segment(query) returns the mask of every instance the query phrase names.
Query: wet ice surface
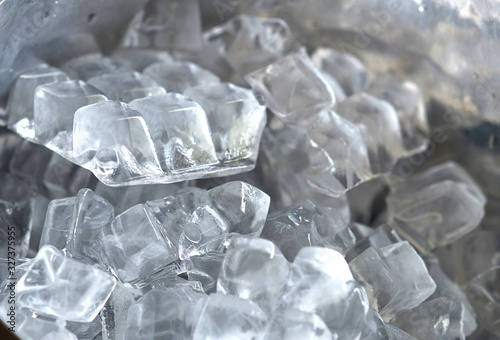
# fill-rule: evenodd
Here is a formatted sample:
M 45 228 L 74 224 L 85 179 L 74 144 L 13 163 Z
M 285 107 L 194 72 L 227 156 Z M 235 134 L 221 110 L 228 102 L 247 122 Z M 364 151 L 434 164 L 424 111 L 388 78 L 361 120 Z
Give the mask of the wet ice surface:
M 459 124 L 445 134 L 448 139 L 473 138 L 473 146 L 458 144 L 463 156 L 435 150 L 436 108 L 424 99 L 427 90 L 406 79 L 371 70 L 366 60 L 311 39 L 306 52 L 295 35 L 298 25 L 323 25 L 333 18 L 310 22 L 309 15 L 318 15 L 332 4 L 308 6 L 303 2 L 290 2 L 284 19 L 270 17 L 281 4 L 260 1 L 265 17 L 242 15 L 225 18 L 216 8 L 218 19 L 203 33 L 199 14 L 207 10 L 195 1 L 152 1 L 135 16 L 118 50 L 87 54 L 49 66 L 45 64 L 23 71 L 12 85 L 7 105 L 8 127 L 26 139 L 44 145 L 58 154 L 25 141 L 5 130 L 0 131 L 0 283 L 0 308 L 3 320 L 9 307 L 8 249 L 9 229 L 16 227 L 18 334 L 27 339 L 353 339 L 489 339 L 500 333 L 498 280 L 500 245 L 498 225 L 498 160 L 495 137 L 483 142 L 479 129 L 464 130 Z M 417 174 L 402 177 L 393 166 L 401 161 L 413 165 Z M 422 168 L 413 164 L 437 151 Z M 249 11 L 254 3 L 238 4 Z

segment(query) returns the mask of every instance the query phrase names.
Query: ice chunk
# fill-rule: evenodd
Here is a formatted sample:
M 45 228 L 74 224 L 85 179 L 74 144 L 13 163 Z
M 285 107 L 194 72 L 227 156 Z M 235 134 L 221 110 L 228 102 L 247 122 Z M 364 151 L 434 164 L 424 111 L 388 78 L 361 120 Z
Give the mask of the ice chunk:
M 113 101 L 107 101 L 89 105 L 78 110 L 75 114 L 74 122 L 73 141 L 74 156 L 78 163 L 94 172 L 100 180 L 107 184 L 118 183 L 135 180 L 141 177 L 159 175 L 163 173 L 160 167 L 151 136 L 146 123 L 141 114 L 126 104 Z
M 317 206 L 309 201 L 301 201 L 290 207 L 274 213 L 267 220 L 261 236 L 274 242 L 283 253 L 288 260 L 292 261 L 301 248 L 308 246 L 322 246 L 331 248 L 343 253 L 354 244 L 354 236 L 347 227 L 341 215 L 336 212 L 328 212 L 325 208 Z
M 468 336 L 474 332 L 477 327 L 476 316 L 474 309 L 469 302 L 465 294 L 456 283 L 455 283 L 444 273 L 439 264 L 438 259 L 434 256 L 429 254 L 424 259 L 429 272 L 436 284 L 436 290 L 429 300 L 435 299 L 441 297 L 446 297 L 451 301 L 455 302 L 456 306 L 450 314 L 450 335 L 454 338 L 458 338 Z
M 270 203 L 270 197 L 264 192 L 242 181 L 235 181 L 223 184 L 209 190 L 208 197 L 211 206 L 215 209 L 226 224 L 228 232 L 243 234 L 251 236 L 259 236 L 264 226 Z
M 365 237 L 358 239 L 353 247 L 349 249 L 346 255 L 346 259 L 348 262 L 352 260 L 361 254 L 366 250 L 371 247 L 377 249 L 399 242 L 404 241 L 402 237 L 388 224 L 383 224 L 375 229 L 371 229 L 370 234 Z
M 34 199 L 36 187 L 29 179 L 23 179 L 5 172 L 0 172 L 0 258 L 16 257 L 21 258 L 27 256 L 33 228 L 33 214 L 35 199 Z
M 209 295 L 199 312 L 199 317 L 194 328 L 193 340 L 210 339 L 219 339 L 223 340 L 236 339 L 246 340 L 257 339 L 263 335 L 264 329 L 268 319 L 266 315 L 258 306 L 253 303 L 233 296 L 219 294 L 217 293 Z
M 214 46 L 221 46 L 218 50 L 219 54 L 219 58 L 223 58 L 230 66 L 239 79 L 248 73 L 271 64 L 291 50 L 294 43 L 294 39 L 291 31 L 286 22 L 278 18 L 260 18 L 243 15 L 239 15 L 218 26 L 214 27 L 204 33 L 204 37 L 208 44 Z
M 109 259 L 111 268 L 122 282 L 137 285 L 141 285 L 141 281 L 158 271 L 170 263 L 177 259 L 177 240 L 172 240 L 158 221 L 144 204 L 139 204 L 129 209 L 115 218 L 112 223 L 104 227 L 103 232 L 103 246 Z
M 479 188 L 463 169 L 453 162 L 449 162 L 437 166 L 404 181 L 395 182 L 392 186 L 391 193 L 387 198 L 388 214 L 388 221 L 398 232 L 411 241 L 413 245 L 423 252 L 427 252 L 437 247 L 449 244 L 457 240 L 477 227 L 484 215 L 484 207 L 486 198 Z
M 358 126 L 361 132 L 365 144 L 368 150 L 368 154 L 370 162 L 370 169 L 373 174 L 382 174 L 390 171 L 398 158 L 406 156 L 406 151 L 404 148 L 401 133 L 401 129 L 398 116 L 392 105 L 387 102 L 366 94 L 356 94 L 339 103 L 336 108 L 337 113 Z
M 146 67 L 143 73 L 151 77 L 161 86 L 165 88 L 167 92 L 171 92 L 182 93 L 189 88 L 201 85 L 207 85 L 213 83 L 217 83 L 220 81 L 218 77 L 209 71 L 203 69 L 197 65 L 189 62 L 173 61 L 175 62 L 161 63 L 156 63 Z
M 415 340 L 415 338 L 410 335 L 409 334 L 394 326 L 393 325 L 387 324 L 386 326 L 386 330 L 388 334 L 389 338 L 387 339 L 392 340 Z
M 429 274 L 422 259 L 406 240 L 379 249 L 369 248 L 348 264 L 354 276 L 366 290 L 371 306 L 387 321 L 395 313 L 402 310 L 416 307 L 430 296 L 436 290 L 436 285 Z
M 89 189 L 81 189 L 76 197 L 52 200 L 47 210 L 47 215 L 39 246 L 47 245 L 51 245 L 68 254 L 85 262 L 95 263 L 101 261 L 102 254 L 101 247 L 102 237 L 101 233 L 104 226 L 108 225 L 114 219 L 114 211 L 112 206 L 103 198 L 95 194 Z
M 127 318 L 129 307 L 140 297 L 139 293 L 131 289 L 128 289 L 118 282 L 113 292 L 101 311 L 99 316 L 102 324 L 102 334 L 103 340 L 125 340 L 127 325 Z
M 310 122 L 320 111 L 331 108 L 335 103 L 334 93 L 318 70 L 303 50 L 299 52 L 289 55 L 264 68 L 255 71 L 247 75 L 245 78 L 252 88 L 264 96 L 266 104 L 278 118 L 288 122 L 305 123 Z
M 331 111 L 322 111 L 308 128 L 307 139 L 310 165 L 307 177 L 308 183 L 316 190 L 326 195 L 339 196 L 349 189 L 373 177 L 369 159 L 369 153 L 360 128 L 349 120 Z
M 340 338 L 357 338 L 362 334 L 369 309 L 368 299 L 363 289 L 356 284 L 346 262 L 341 254 L 331 249 L 315 247 L 305 247 L 296 255 L 283 297 L 283 308 L 294 308 L 306 312 L 317 313 L 325 322 L 331 331 Z
M 333 335 L 320 317 L 315 314 L 292 309 L 281 309 L 274 313 L 267 327 L 263 340 L 285 339 L 290 340 L 329 340 L 334 339 Z
M 73 163 L 54 152 L 50 152 L 50 160 L 43 176 L 43 184 L 49 193 L 49 197 L 54 198 L 73 196 L 75 196 L 81 188 L 93 187 L 95 178 L 93 177 L 91 172 Z
M 128 312 L 127 321 L 126 340 L 130 340 L 141 339 L 145 340 L 166 339 L 187 339 L 191 337 L 193 323 L 195 319 L 193 309 L 197 301 L 204 298 L 204 294 L 194 290 L 188 286 L 184 286 L 179 288 L 161 289 L 153 289 L 147 293 L 129 307 Z
M 197 0 L 171 0 L 167 1 L 159 0 L 153 0 L 144 7 L 144 12 L 142 20 L 136 33 L 138 41 L 133 45 L 146 46 L 153 46 L 160 49 L 178 53 L 185 53 L 197 51 L 201 48 L 201 25 L 200 6 Z
M 16 313 L 13 328 L 15 330 L 15 334 L 20 338 L 24 340 L 78 340 L 78 337 L 72 332 L 65 328 L 66 324 L 64 320 L 59 319 L 53 320 L 41 317 L 25 309 L 20 309 L 16 311 Z M 8 314 L 2 310 L 2 319 L 4 314 Z M 9 325 L 8 320 L 4 320 L 8 326 Z
M 116 51 L 113 55 L 113 59 L 128 68 L 141 72 L 149 65 L 155 63 L 169 63 L 173 61 L 172 56 L 168 52 L 150 49 L 135 49 L 131 48 L 129 49 L 120 49 Z
M 71 153 L 73 142 L 72 138 L 73 130 L 73 124 L 75 112 L 80 108 L 87 105 L 104 101 L 107 99 L 100 91 L 80 80 L 71 80 L 69 81 L 59 82 L 42 85 L 37 87 L 34 100 L 34 121 L 35 137 L 38 142 L 42 144 L 46 144 L 49 148 L 65 153 Z
M 395 326 L 398 327 L 412 336 L 418 339 L 427 339 L 432 340 L 451 339 L 452 337 L 450 330 L 450 314 L 452 311 L 454 303 L 446 298 L 439 298 L 424 303 L 412 309 L 401 311 L 395 315 L 391 323 Z
M 424 98 L 418 86 L 413 82 L 389 76 L 383 76 L 375 79 L 371 84 L 367 92 L 374 96 L 387 101 L 392 104 L 395 109 L 399 119 L 404 146 L 408 153 L 413 153 L 425 151 L 429 143 L 430 128 L 428 124 Z
M 79 79 L 85 81 L 93 77 L 108 73 L 120 73 L 128 70 L 119 63 L 111 59 L 112 58 L 105 57 L 98 53 L 93 54 L 89 54 L 69 60 L 61 68 L 73 79 Z
M 124 102 L 129 102 L 135 99 L 141 98 L 149 96 L 165 94 L 166 93 L 165 89 L 160 86 L 150 77 L 136 72 L 123 72 L 125 73 L 113 74 L 106 74 L 97 76 L 89 79 L 88 84 L 93 86 L 104 93 L 110 100 L 118 100 Z
M 289 264 L 280 251 L 272 242 L 258 238 L 253 238 L 239 237 L 232 240 L 229 246 L 222 264 L 217 284 L 217 292 L 225 294 L 232 295 L 255 302 L 265 311 L 269 312 L 275 309 L 283 292 L 289 272 Z
M 23 73 L 17 78 L 10 92 L 7 109 L 8 113 L 8 125 L 15 131 L 25 138 L 34 138 L 34 112 L 33 100 L 35 93 L 36 87 L 42 84 L 65 81 L 69 79 L 67 75 L 59 69 L 52 67 L 48 67 L 43 65 Z
M 206 205 L 197 208 L 186 222 L 184 226 L 183 231 L 179 239 L 179 257 L 183 260 L 191 256 L 195 256 L 214 251 L 220 251 L 228 234 L 228 227 L 219 214 L 211 207 Z
M 326 73 L 336 80 L 344 91 L 346 96 L 348 97 L 354 94 L 365 92 L 368 84 L 368 75 L 366 69 L 359 59 L 350 54 L 344 53 L 328 48 L 321 47 L 316 50 L 311 57 L 313 62 L 318 68 Z
M 190 264 L 187 274 L 189 281 L 197 281 L 201 283 L 204 291 L 208 294 L 214 293 L 216 291 L 217 281 L 222 263 L 225 254 L 221 253 L 207 253 L 200 256 L 193 256 L 189 258 Z
M 180 177 L 185 172 L 202 171 L 218 164 L 209 126 L 205 112 L 197 103 L 190 100 L 181 94 L 171 93 L 160 96 L 156 96 L 135 100 L 129 105 L 141 113 L 149 127 L 163 171 Z
M 66 320 L 80 322 L 90 322 L 97 316 L 111 294 L 116 284 L 116 280 L 112 276 L 93 267 L 65 257 L 60 251 L 50 245 L 42 247 L 26 272 L 20 279 L 16 287 L 18 296 L 17 304 L 37 312 Z
M 257 157 L 260 140 L 266 121 L 265 107 L 259 104 L 251 90 L 240 87 L 227 83 L 210 84 L 189 89 L 183 93 L 200 104 L 206 112 L 212 133 L 212 137 L 219 160 L 225 165 L 244 169 L 253 168 Z
M 480 274 L 471 280 L 466 287 L 465 291 L 470 302 L 477 313 L 479 324 L 498 336 L 500 333 L 500 290 L 498 286 L 500 275 L 500 267 L 496 266 L 485 272 Z

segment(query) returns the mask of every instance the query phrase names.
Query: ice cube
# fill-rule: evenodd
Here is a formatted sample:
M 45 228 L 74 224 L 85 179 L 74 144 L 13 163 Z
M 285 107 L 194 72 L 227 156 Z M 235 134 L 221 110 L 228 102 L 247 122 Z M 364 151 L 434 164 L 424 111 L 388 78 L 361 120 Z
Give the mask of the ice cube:
M 283 292 L 289 272 L 289 264 L 278 248 L 270 241 L 258 238 L 239 237 L 232 239 L 222 263 L 217 283 L 217 292 L 229 295 L 232 295 L 255 302 L 265 311 L 269 312 L 275 309 Z
M 125 73 L 105 74 L 90 78 L 87 82 L 88 84 L 93 86 L 104 93 L 110 100 L 118 100 L 124 102 L 129 102 L 135 99 L 157 95 L 161 95 L 166 93 L 165 89 L 156 83 L 151 77 L 135 72 L 123 72 Z
M 207 85 L 211 83 L 217 83 L 220 81 L 218 77 L 209 71 L 202 68 L 195 64 L 189 62 L 173 61 L 174 62 L 160 63 L 156 63 L 151 65 L 144 69 L 143 73 L 151 77 L 161 86 L 165 88 L 167 92 L 171 92 L 182 93 L 189 88 L 201 85 Z
M 369 248 L 362 253 L 348 264 L 354 276 L 366 290 L 371 306 L 387 321 L 395 313 L 405 309 L 414 308 L 427 299 L 436 290 L 436 285 L 430 276 L 422 259 L 406 240 L 379 249 Z
M 146 176 L 162 175 L 162 173 L 151 136 L 143 116 L 127 104 L 114 101 L 106 101 L 83 107 L 75 113 L 73 133 L 73 144 L 74 158 L 78 163 L 94 172 L 99 179 L 109 185 L 134 180 Z
M 25 138 L 34 138 L 34 108 L 33 100 L 37 86 L 44 84 L 69 80 L 69 77 L 59 69 L 43 65 L 27 71 L 18 76 L 10 92 L 7 110 L 8 112 L 8 124 L 15 131 Z
M 34 122 L 35 138 L 39 143 L 44 144 L 55 151 L 70 154 L 72 150 L 73 142 L 73 125 L 75 113 L 79 108 L 106 100 L 107 98 L 97 89 L 80 80 L 71 80 L 67 81 L 46 84 L 38 86 L 35 93 L 34 104 Z
M 329 86 L 319 71 L 314 65 L 305 52 L 301 51 L 287 56 L 264 68 L 255 71 L 245 76 L 245 80 L 250 84 L 253 89 L 263 95 L 266 104 L 273 112 L 276 116 L 285 121 L 306 124 L 312 120 L 318 113 L 325 109 L 328 109 L 335 104 L 335 97 L 333 91 Z
M 195 102 L 180 94 L 169 93 L 164 95 L 138 99 L 131 102 L 130 106 L 141 113 L 149 127 L 159 157 L 160 163 L 164 171 L 175 176 L 182 176 L 183 173 L 197 171 L 203 172 L 218 164 L 208 122 L 205 111 Z
M 93 267 L 65 257 L 61 252 L 52 246 L 47 245 L 42 247 L 24 275 L 19 279 L 16 288 L 18 294 L 16 303 L 35 312 L 44 314 L 70 321 L 81 322 L 90 322 L 97 316 L 111 294 L 116 284 L 116 279 L 108 274 Z

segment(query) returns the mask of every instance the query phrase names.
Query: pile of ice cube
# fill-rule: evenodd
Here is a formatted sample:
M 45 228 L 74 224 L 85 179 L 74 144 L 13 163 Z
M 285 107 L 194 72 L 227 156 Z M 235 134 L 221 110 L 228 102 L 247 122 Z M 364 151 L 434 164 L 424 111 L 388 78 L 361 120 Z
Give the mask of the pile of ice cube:
M 357 57 L 326 47 L 306 50 L 283 19 L 238 15 L 202 33 L 198 2 L 154 0 L 134 18 L 120 48 L 110 55 L 90 54 L 55 65 L 41 64 L 20 74 L 10 88 L 5 123 L 10 130 L 0 130 L 0 318 L 23 339 L 102 339 L 106 340 L 203 339 L 491 339 L 500 333 L 500 240 L 497 184 L 500 156 L 474 140 L 464 151 L 469 157 L 459 158 L 431 150 L 440 131 L 429 125 L 426 101 L 416 83 L 387 74 L 371 74 Z M 481 129 L 462 129 L 451 132 L 441 131 L 445 138 L 460 140 Z

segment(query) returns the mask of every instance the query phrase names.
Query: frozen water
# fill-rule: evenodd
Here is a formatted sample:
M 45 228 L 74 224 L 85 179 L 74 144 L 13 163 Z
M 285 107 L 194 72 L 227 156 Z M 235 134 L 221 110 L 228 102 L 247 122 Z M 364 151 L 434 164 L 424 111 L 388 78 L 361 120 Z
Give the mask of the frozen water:
M 204 298 L 204 294 L 197 291 L 188 286 L 183 286 L 178 288 L 162 289 L 153 289 L 147 293 L 129 307 L 127 319 L 126 340 L 134 340 L 138 339 L 145 340 L 176 339 L 189 339 L 191 336 L 193 323 L 196 319 L 193 310 L 197 301 Z
M 401 129 L 398 116 L 392 105 L 387 102 L 366 94 L 355 94 L 337 105 L 336 109 L 337 113 L 358 126 L 367 149 L 370 163 L 370 169 L 373 174 L 381 174 L 389 172 L 392 168 L 397 159 L 406 155 L 401 134 Z
M 26 272 L 19 280 L 16 289 L 18 294 L 16 303 L 35 312 L 71 321 L 82 322 L 90 322 L 97 316 L 111 294 L 116 284 L 116 280 L 112 276 L 93 267 L 65 257 L 60 251 L 51 246 L 44 246 L 40 250 Z
M 451 280 L 442 270 L 440 266 L 437 258 L 432 255 L 427 255 L 424 259 L 429 272 L 436 284 L 436 290 L 429 300 L 435 299 L 440 297 L 444 297 L 455 303 L 455 307 L 450 314 L 450 336 L 454 338 L 459 338 L 468 336 L 474 332 L 477 328 L 476 315 L 474 309 L 469 302 L 465 294 L 456 283 Z
M 124 40 L 125 46 L 146 47 L 154 47 L 163 50 L 167 50 L 177 54 L 183 54 L 191 52 L 195 52 L 201 48 L 201 27 L 200 6 L 198 2 L 194 0 L 171 0 L 167 1 L 159 0 L 155 0 L 148 3 L 144 8 L 136 17 L 138 21 L 137 25 L 130 27 Z
M 332 248 L 344 254 L 354 243 L 354 236 L 347 227 L 347 225 L 342 216 L 336 211 L 329 211 L 324 208 L 317 206 L 309 201 L 301 201 L 296 204 L 275 213 L 268 217 L 262 233 L 262 237 L 273 241 L 280 249 L 288 260 L 292 261 L 301 248 L 308 246 L 322 246 Z
M 134 100 L 130 106 L 141 113 L 149 127 L 150 132 L 155 144 L 156 149 L 163 171 L 179 176 L 186 172 L 198 171 L 203 172 L 218 164 L 208 122 L 205 111 L 195 102 L 180 94 L 170 93 L 163 95 Z
M 69 80 L 68 76 L 59 69 L 43 65 L 27 71 L 18 76 L 9 94 L 8 107 L 8 125 L 22 136 L 33 138 L 33 125 L 34 115 L 33 98 L 38 85 Z
M 500 295 L 498 287 L 498 284 L 500 276 L 500 267 L 497 265 L 489 270 L 478 275 L 469 282 L 465 289 L 468 298 L 475 310 L 482 326 L 498 336 L 500 333 Z
M 359 59 L 352 55 L 344 53 L 328 48 L 321 47 L 316 50 L 311 57 L 312 61 L 317 67 L 335 80 L 340 86 L 347 97 L 357 93 L 365 92 L 368 85 L 368 75 L 364 65 L 363 65 Z
M 108 73 L 120 73 L 128 70 L 119 63 L 98 53 L 94 54 L 90 54 L 75 58 L 66 62 L 62 67 L 62 70 L 66 72 L 71 79 L 79 79 L 85 81 L 93 77 Z
M 189 281 L 197 281 L 201 283 L 204 291 L 208 294 L 214 293 L 216 291 L 217 281 L 222 263 L 224 258 L 225 254 L 221 253 L 207 253 L 200 256 L 193 256 L 189 258 L 190 264 L 187 274 Z
M 427 115 L 424 98 L 418 86 L 413 82 L 389 76 L 383 76 L 375 79 L 370 85 L 368 92 L 374 96 L 387 101 L 392 104 L 398 116 L 404 145 L 407 152 L 412 153 L 425 151 L 429 143 L 430 129 L 427 120 Z
M 152 49 L 140 49 L 130 48 L 128 49 L 119 49 L 113 54 L 112 58 L 125 67 L 131 69 L 141 72 L 148 66 L 155 63 L 169 63 L 173 61 L 172 56 L 168 52 L 164 51 L 160 51 Z
M 216 187 L 209 190 L 207 197 L 211 205 L 218 213 L 220 217 L 227 226 L 227 231 L 231 233 L 237 233 L 252 236 L 259 236 L 264 226 L 270 203 L 270 197 L 264 192 L 251 185 L 241 181 L 233 181 Z
M 292 309 L 280 309 L 274 313 L 268 325 L 263 340 L 283 339 L 294 340 L 330 340 L 334 338 L 330 331 L 321 318 L 315 314 Z
M 143 116 L 129 105 L 114 101 L 107 101 L 86 106 L 76 111 L 74 119 L 73 142 L 74 156 L 78 163 L 91 170 L 106 184 L 133 180 L 142 177 L 162 174 L 151 136 Z
M 264 312 L 254 303 L 233 296 L 216 293 L 209 295 L 197 312 L 199 316 L 194 329 L 193 340 L 210 339 L 217 339 L 226 340 L 233 339 L 250 340 L 260 338 L 263 334 L 268 318 Z
M 360 127 L 335 112 L 326 110 L 321 112 L 308 128 L 307 141 L 310 165 L 307 177 L 308 183 L 316 190 L 326 195 L 339 196 L 349 189 L 373 177 L 370 164 L 368 147 L 365 143 Z
M 135 99 L 141 98 L 149 96 L 165 94 L 166 93 L 165 89 L 160 86 L 150 77 L 136 72 L 123 72 L 125 73 L 107 74 L 101 75 L 91 78 L 87 82 L 88 84 L 93 86 L 99 90 L 111 100 L 118 100 L 124 102 L 129 102 Z
M 272 311 L 278 304 L 279 299 L 284 289 L 289 272 L 289 264 L 278 248 L 270 241 L 257 238 L 248 238 L 241 237 L 232 239 L 222 263 L 217 283 L 217 292 L 225 294 L 232 295 L 255 302 L 265 311 Z
M 55 151 L 65 154 L 71 154 L 73 143 L 73 125 L 75 113 L 78 109 L 87 105 L 97 103 L 107 99 L 100 91 L 80 80 L 71 80 L 69 81 L 51 83 L 38 86 L 35 93 L 34 102 L 34 127 L 36 140 L 40 143 L 45 144 Z
M 255 71 L 245 76 L 246 81 L 250 84 L 253 89 L 263 95 L 266 104 L 273 112 L 276 116 L 285 121 L 305 124 L 309 122 L 321 111 L 332 107 L 335 103 L 335 97 L 333 91 L 329 86 L 319 71 L 314 65 L 305 52 L 301 51 L 287 56 L 264 68 Z
M 218 77 L 209 71 L 203 69 L 197 65 L 189 62 L 173 61 L 174 62 L 160 63 L 156 63 L 151 65 L 144 69 L 143 73 L 151 77 L 161 86 L 165 88 L 167 92 L 171 92 L 182 93 L 189 88 L 201 85 L 207 85 L 213 83 L 217 83 L 220 81 Z
M 268 65 L 274 62 L 291 50 L 294 44 L 294 39 L 291 31 L 286 22 L 278 18 L 260 18 L 243 15 L 238 15 L 224 23 L 212 28 L 204 33 L 204 39 L 207 46 L 203 49 L 208 49 L 211 47 L 217 47 L 218 52 L 217 57 L 226 62 L 235 74 L 233 77 L 235 81 L 242 80 L 241 78 L 248 73 Z
M 260 104 L 250 90 L 227 83 L 213 83 L 188 89 L 184 94 L 201 105 L 206 112 L 212 135 L 212 139 L 219 159 L 224 165 L 243 168 L 253 168 L 257 157 L 260 140 L 266 121 L 265 107 Z
M 405 309 L 416 307 L 434 293 L 436 285 L 430 276 L 422 259 L 406 240 L 377 249 L 370 247 L 348 264 L 354 276 L 366 290 L 371 306 L 381 314 L 386 322 L 395 313 Z
M 221 251 L 224 243 L 228 234 L 228 227 L 219 214 L 211 207 L 206 205 L 197 208 L 183 226 L 183 231 L 179 239 L 179 256 L 183 260 L 191 256 L 195 256 L 215 251 L 216 252 Z
M 369 310 L 368 300 L 363 289 L 356 284 L 346 262 L 341 254 L 331 249 L 315 247 L 305 247 L 299 251 L 294 260 L 283 298 L 283 307 L 288 308 L 294 308 L 306 312 L 318 314 L 325 322 L 331 331 L 340 338 L 356 338 L 360 336 L 364 328 L 366 316 Z
M 430 169 L 422 173 L 409 178 L 404 181 L 398 181 L 393 184 L 391 194 L 387 197 L 388 213 L 388 223 L 390 224 L 416 247 L 423 252 L 427 252 L 439 246 L 443 246 L 452 243 L 468 233 L 478 226 L 484 215 L 485 196 L 477 185 L 463 169 L 453 162 L 448 162 Z
M 103 227 L 108 225 L 114 219 L 114 209 L 106 200 L 95 194 L 89 189 L 81 189 L 77 196 L 63 199 L 58 199 L 51 201 L 47 210 L 47 215 L 39 246 L 47 245 L 51 245 L 75 258 L 77 258 L 85 262 L 93 263 L 102 261 L 102 254 L 101 247 Z
M 412 309 L 405 310 L 400 312 L 395 315 L 392 324 L 406 332 L 417 339 L 424 339 L 435 340 L 448 339 L 452 338 L 452 334 L 450 332 L 450 315 L 452 312 L 453 306 L 453 302 L 445 298 L 439 298 L 424 303 Z
M 177 241 L 169 239 L 162 227 L 160 223 L 153 215 L 145 205 L 139 204 L 129 209 L 115 218 L 112 223 L 104 227 L 103 232 L 103 246 L 109 259 L 111 268 L 120 280 L 124 283 L 139 284 L 140 279 L 144 279 L 158 271 L 170 263 L 177 259 Z

